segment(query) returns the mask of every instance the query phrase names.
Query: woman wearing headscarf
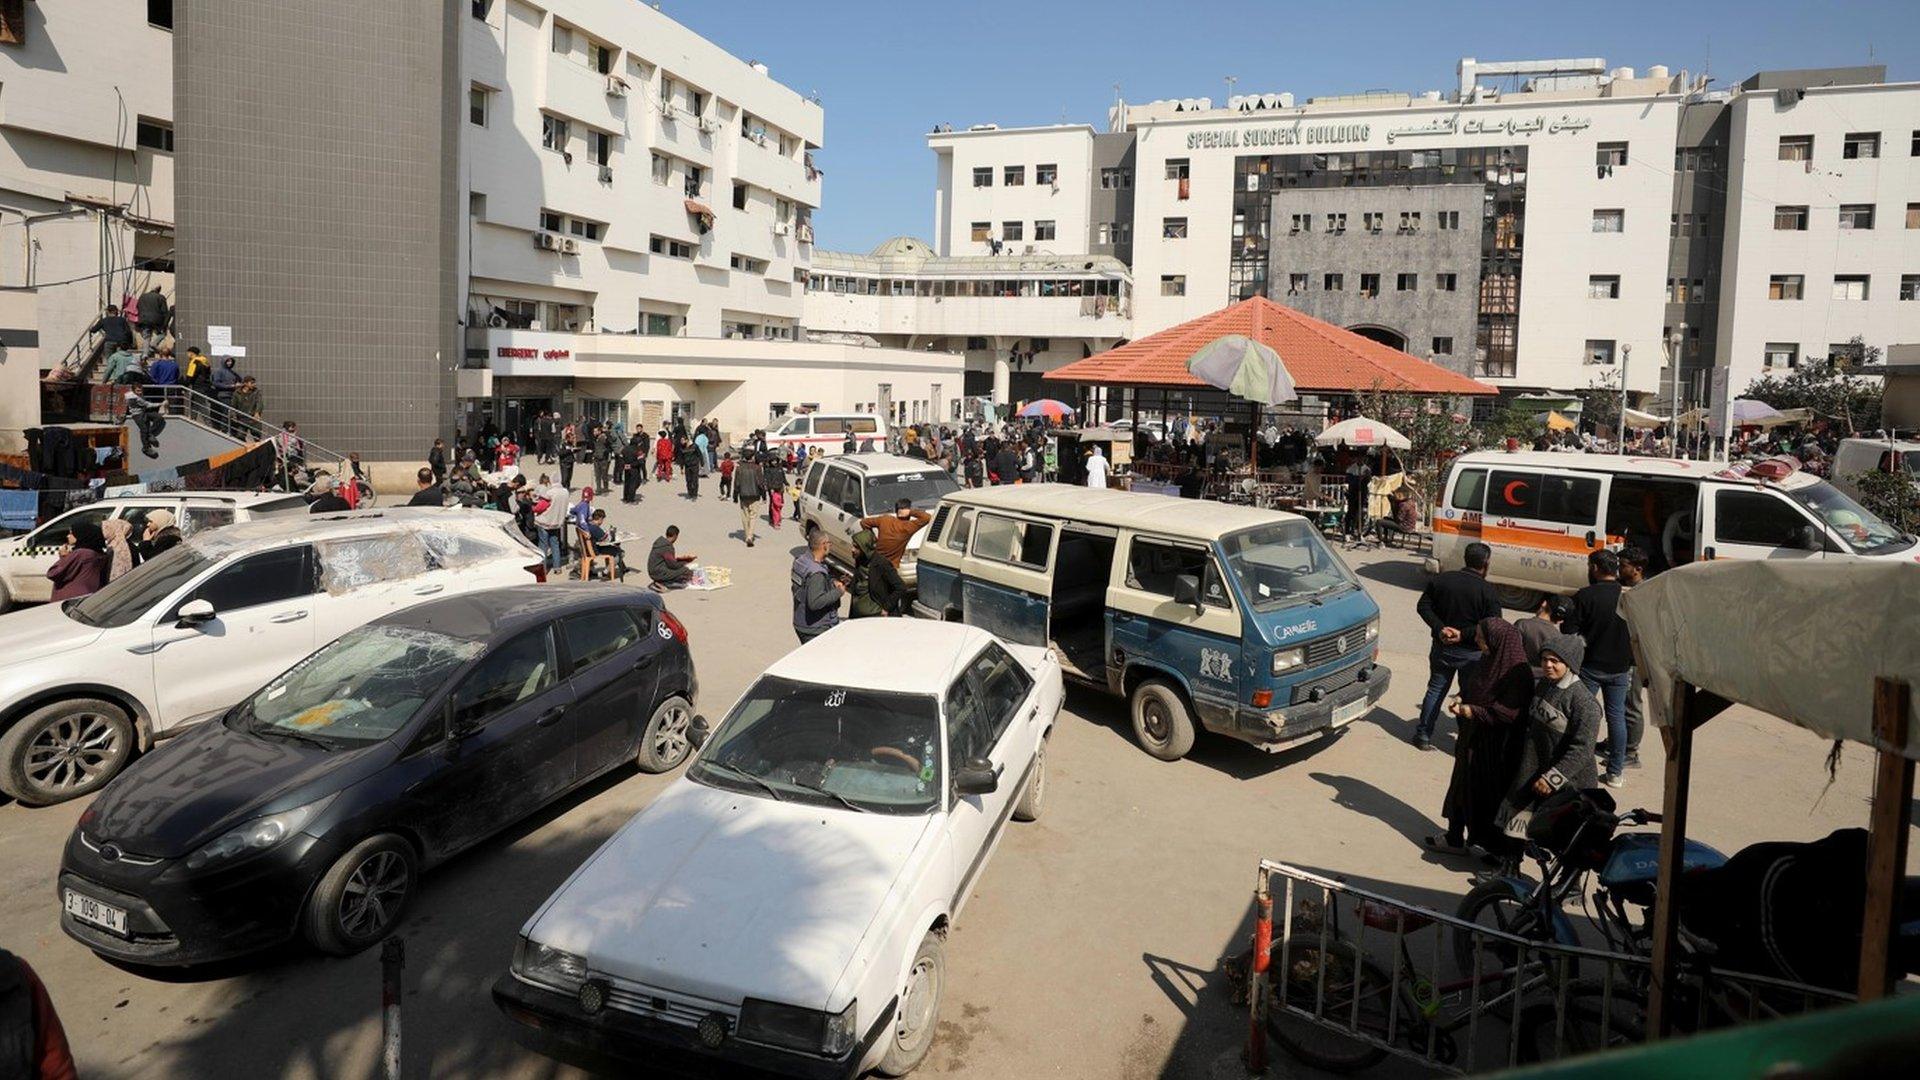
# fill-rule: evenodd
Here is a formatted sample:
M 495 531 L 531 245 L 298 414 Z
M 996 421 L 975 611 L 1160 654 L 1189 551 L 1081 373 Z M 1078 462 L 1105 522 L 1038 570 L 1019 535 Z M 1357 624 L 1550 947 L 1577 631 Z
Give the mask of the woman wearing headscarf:
M 850 593 L 849 618 L 858 618 L 898 615 L 902 613 L 907 591 L 902 578 L 889 560 L 878 553 L 876 534 L 870 529 L 862 529 L 854 535 L 855 562 Z
M 100 526 L 91 522 L 76 522 L 69 529 L 66 550 L 47 572 L 46 576 L 54 583 L 52 601 L 86 596 L 100 589 L 106 581 L 109 563 Z
M 105 549 L 110 561 L 110 571 L 108 580 L 114 580 L 131 571 L 138 561 L 130 543 L 131 523 L 123 518 L 115 517 L 103 521 L 100 526 L 105 542 Z
M 1497 820 L 1504 826 L 1543 799 L 1570 786 L 1574 791 L 1594 787 L 1598 779 L 1594 748 L 1601 725 L 1601 708 L 1595 694 L 1580 682 L 1579 673 L 1585 646 L 1580 636 L 1561 633 L 1547 638 L 1539 653 L 1542 672 L 1527 711 L 1517 767 Z
M 147 516 L 145 528 L 138 544 L 140 562 L 149 561 L 180 543 L 183 536 L 174 523 L 174 517 L 171 511 L 160 509 L 152 512 Z
M 1534 675 L 1528 663 L 1524 642 L 1517 628 L 1501 617 L 1486 617 L 1475 626 L 1475 646 L 1483 657 L 1464 678 L 1461 695 L 1450 710 L 1457 719 L 1458 729 L 1451 780 L 1442 806 L 1448 827 L 1444 838 L 1426 837 L 1427 848 L 1449 855 L 1466 854 L 1468 842 L 1493 853 L 1505 846 L 1494 819 L 1513 778 L 1522 723 L 1534 693 Z

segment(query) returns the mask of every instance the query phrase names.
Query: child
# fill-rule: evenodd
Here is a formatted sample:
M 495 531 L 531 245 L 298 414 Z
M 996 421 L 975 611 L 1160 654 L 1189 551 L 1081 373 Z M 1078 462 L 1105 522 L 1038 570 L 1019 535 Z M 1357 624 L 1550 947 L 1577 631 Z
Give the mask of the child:
M 732 499 L 732 480 L 735 468 L 735 463 L 732 453 L 729 451 L 724 454 L 719 467 L 719 491 L 721 499 Z

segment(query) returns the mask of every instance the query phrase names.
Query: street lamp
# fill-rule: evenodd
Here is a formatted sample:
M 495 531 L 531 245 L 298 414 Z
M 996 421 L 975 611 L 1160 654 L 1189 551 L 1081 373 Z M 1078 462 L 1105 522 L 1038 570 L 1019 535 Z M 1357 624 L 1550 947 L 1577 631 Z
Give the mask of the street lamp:
M 1621 349 L 1621 366 L 1620 371 L 1622 383 L 1619 417 L 1616 427 L 1616 443 L 1621 453 L 1626 451 L 1626 431 L 1628 400 L 1628 367 L 1630 360 L 1631 344 L 1622 344 Z
M 1679 409 L 1680 361 L 1686 324 L 1683 320 L 1677 329 L 1671 331 L 1666 341 L 1671 372 L 1670 389 L 1670 422 L 1669 426 L 1670 456 L 1677 458 L 1680 452 L 1678 426 Z

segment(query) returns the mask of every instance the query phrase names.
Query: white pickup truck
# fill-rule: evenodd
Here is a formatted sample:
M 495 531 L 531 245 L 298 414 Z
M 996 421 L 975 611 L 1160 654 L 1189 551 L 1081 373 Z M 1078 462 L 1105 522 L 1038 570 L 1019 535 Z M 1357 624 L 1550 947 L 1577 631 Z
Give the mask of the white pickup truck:
M 944 980 L 944 942 L 1009 818 L 1032 821 L 1042 811 L 1045 743 L 1063 699 L 1061 665 L 1052 650 L 1012 645 L 964 624 L 877 618 L 844 623 L 769 667 L 716 728 L 688 772 L 605 843 L 524 926 L 511 967 L 492 987 L 495 1000 L 530 1036 L 619 1058 L 752 1068 L 805 1077 L 904 1076 L 924 1059 L 933 1041 Z

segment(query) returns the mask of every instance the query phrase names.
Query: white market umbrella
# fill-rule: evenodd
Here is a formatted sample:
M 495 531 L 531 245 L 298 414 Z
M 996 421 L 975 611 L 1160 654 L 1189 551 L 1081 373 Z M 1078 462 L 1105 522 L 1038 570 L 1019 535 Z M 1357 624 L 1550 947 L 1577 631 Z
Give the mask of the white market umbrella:
M 1350 446 L 1385 447 L 1410 450 L 1411 444 L 1408 438 L 1389 425 L 1363 416 L 1358 416 L 1333 425 L 1322 431 L 1315 440 L 1317 444 L 1325 446 L 1345 443 Z
M 1781 413 L 1765 403 L 1755 399 L 1733 399 L 1729 404 L 1731 423 L 1735 426 L 1751 426 L 1770 427 L 1787 421 Z
M 1625 424 L 1628 428 L 1639 429 L 1650 429 L 1659 427 L 1669 423 L 1668 418 L 1654 415 L 1640 410 L 1629 408 L 1625 411 Z

